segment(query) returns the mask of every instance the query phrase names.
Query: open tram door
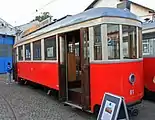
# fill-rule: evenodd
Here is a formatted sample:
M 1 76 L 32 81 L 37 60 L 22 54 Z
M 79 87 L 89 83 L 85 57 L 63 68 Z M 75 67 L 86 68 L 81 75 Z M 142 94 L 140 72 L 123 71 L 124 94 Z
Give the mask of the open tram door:
M 81 70 L 82 74 L 81 75 L 82 91 L 82 95 L 81 99 L 82 105 L 84 109 L 85 110 L 89 110 L 90 108 L 90 73 L 89 75 L 90 71 L 89 73 L 90 68 L 89 61 L 89 35 L 88 28 L 83 28 L 81 29 L 80 30 L 80 44 L 81 42 L 80 48 L 81 52 L 80 50 L 81 58 Z
M 59 93 L 60 100 L 64 101 L 65 103 L 78 108 L 86 110 L 89 110 L 90 102 L 90 90 L 89 71 L 89 65 L 88 46 L 89 48 L 88 39 L 88 28 L 82 28 L 82 29 L 66 33 L 65 33 L 59 37 L 59 62 Z
M 12 54 L 13 52 L 12 56 L 13 60 L 12 64 L 13 70 L 13 78 L 16 82 L 17 78 L 17 56 L 16 51 L 17 51 L 14 47 L 12 51 L 13 51 Z
M 59 71 L 59 100 L 63 102 L 67 101 L 68 96 L 67 89 L 67 81 L 66 78 L 67 80 L 66 72 L 67 66 L 66 62 L 67 63 L 66 59 L 67 53 L 67 46 L 66 35 L 64 34 L 59 34 L 58 37 L 58 55 Z

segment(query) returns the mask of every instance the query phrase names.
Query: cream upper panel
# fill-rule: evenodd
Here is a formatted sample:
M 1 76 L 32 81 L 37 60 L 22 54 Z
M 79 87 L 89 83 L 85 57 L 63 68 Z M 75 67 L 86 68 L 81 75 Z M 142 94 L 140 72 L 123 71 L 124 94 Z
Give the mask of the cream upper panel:
M 49 25 L 43 28 L 41 28 L 35 31 L 30 33 L 26 36 L 25 36 L 15 43 L 17 44 L 21 42 L 29 40 L 43 35 L 43 34 L 47 34 L 49 33 L 53 35 L 53 34 L 57 34 L 74 30 L 79 29 L 82 27 L 88 27 L 93 26 L 99 24 L 110 23 L 108 22 L 119 24 L 119 23 L 121 20 L 121 24 L 131 24 L 131 26 L 135 22 L 128 22 L 129 18 L 132 21 L 136 21 L 140 23 L 140 19 L 134 14 L 126 10 L 119 9 L 115 8 L 102 7 L 98 8 L 94 8 L 83 12 L 72 16 L 69 16 L 61 20 L 59 20 L 56 22 L 52 23 Z M 120 20 L 119 20 L 115 20 L 118 18 L 119 19 L 120 17 Z M 108 18 L 108 20 L 105 19 Z M 136 25 L 137 27 L 137 24 Z
M 130 19 L 115 17 L 101 17 L 103 18 L 99 18 L 92 20 L 91 20 L 77 24 L 70 26 L 58 29 L 48 32 L 40 34 L 37 36 L 27 36 L 23 38 L 22 39 L 23 42 L 19 43 L 14 45 L 14 47 L 21 46 L 21 45 L 36 41 L 41 39 L 45 39 L 44 38 L 59 34 L 71 31 L 77 30 L 81 28 L 90 27 L 101 24 L 120 24 L 129 25 L 141 27 L 141 22 L 139 21 L 134 20 Z

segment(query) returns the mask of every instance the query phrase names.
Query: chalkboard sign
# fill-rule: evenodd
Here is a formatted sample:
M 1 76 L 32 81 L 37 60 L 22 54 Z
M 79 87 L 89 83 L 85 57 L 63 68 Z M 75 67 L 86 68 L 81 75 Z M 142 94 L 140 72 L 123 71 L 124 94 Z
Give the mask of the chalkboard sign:
M 113 94 L 107 93 L 106 92 L 103 98 L 100 110 L 98 116 L 97 120 L 115 120 L 122 119 L 129 120 L 129 118 L 125 102 L 123 97 L 118 96 Z

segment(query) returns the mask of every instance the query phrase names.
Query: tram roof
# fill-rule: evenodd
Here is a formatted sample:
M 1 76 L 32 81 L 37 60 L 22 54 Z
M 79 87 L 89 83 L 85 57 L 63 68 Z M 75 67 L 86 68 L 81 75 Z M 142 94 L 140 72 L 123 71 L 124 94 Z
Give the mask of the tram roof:
M 150 21 L 152 22 L 145 23 L 144 22 L 142 26 L 143 30 L 151 29 L 155 28 L 155 21 Z
M 93 8 L 78 14 L 71 16 L 66 17 L 65 19 L 61 20 L 49 25 L 46 27 L 39 30 L 37 30 L 25 36 L 23 36 L 23 38 L 27 36 L 31 37 L 35 37 L 44 33 L 49 32 L 56 29 L 60 28 L 65 27 L 76 24 L 89 20 L 102 17 L 116 17 L 132 19 L 136 20 L 141 21 L 139 17 L 127 10 L 123 10 L 118 8 L 99 7 L 100 8 Z M 17 43 L 20 42 L 24 41 L 23 40 L 19 40 L 18 42 L 17 40 Z

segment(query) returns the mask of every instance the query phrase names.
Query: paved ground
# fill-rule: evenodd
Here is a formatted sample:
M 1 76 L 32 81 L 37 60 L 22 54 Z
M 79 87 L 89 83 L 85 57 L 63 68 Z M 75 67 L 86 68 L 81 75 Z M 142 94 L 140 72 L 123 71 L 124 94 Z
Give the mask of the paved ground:
M 50 96 L 47 96 L 44 92 L 40 90 L 32 89 L 31 87 L 25 86 L 21 86 L 14 83 L 11 85 L 6 85 L 4 79 L 6 79 L 5 76 L 0 75 L 0 120 L 95 120 L 95 118 L 90 114 L 85 113 L 80 111 L 81 110 L 74 109 L 68 106 L 65 106 L 57 101 L 56 99 Z M 146 101 L 145 101 L 139 106 L 140 112 L 140 113 L 138 117 L 131 119 L 134 120 L 155 120 L 155 103 Z

